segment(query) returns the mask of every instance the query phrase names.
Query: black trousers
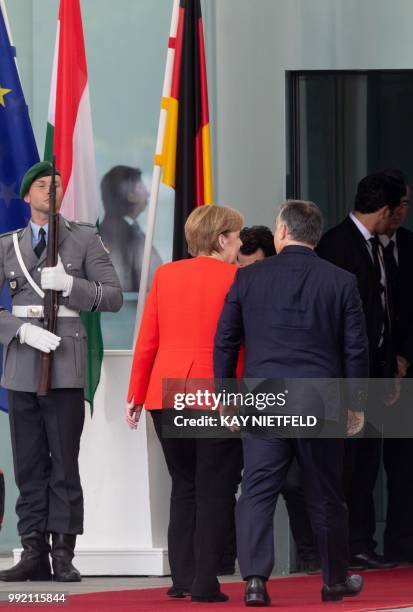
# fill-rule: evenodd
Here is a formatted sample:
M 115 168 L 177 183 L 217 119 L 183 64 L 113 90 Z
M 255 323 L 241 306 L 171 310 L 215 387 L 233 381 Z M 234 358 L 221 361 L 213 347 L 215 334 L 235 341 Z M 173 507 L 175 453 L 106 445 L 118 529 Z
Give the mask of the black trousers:
M 172 580 L 175 587 L 191 590 L 192 595 L 205 596 L 216 594 L 220 589 L 217 577 L 218 567 L 222 559 L 233 517 L 234 497 L 241 477 L 242 461 L 242 450 L 241 441 L 237 439 L 217 439 L 163 438 L 162 433 L 162 411 L 152 410 L 151 413 L 156 431 L 162 447 L 168 469 L 172 479 L 172 488 L 170 504 L 170 520 L 168 530 L 168 549 Z
M 386 555 L 400 561 L 413 561 L 413 479 L 412 475 L 413 459 L 413 439 L 390 439 L 384 439 L 383 460 L 387 478 L 388 504 L 387 510 L 386 523 L 384 535 L 384 551 Z
M 307 508 L 303 483 L 303 475 L 296 458 L 294 458 L 289 468 L 284 486 L 281 492 L 284 498 L 289 518 L 291 531 L 297 548 L 297 552 L 301 561 L 318 560 L 318 553 L 312 530 L 311 523 Z
M 344 476 L 345 490 L 349 513 L 349 538 L 350 554 L 354 555 L 374 551 L 377 543 L 374 539 L 376 527 L 376 520 L 374 500 L 374 491 L 381 460 L 382 438 L 351 438 L 345 441 L 346 445 L 344 467 Z M 368 432 L 369 425 L 365 428 Z
M 387 486 L 388 500 L 386 522 L 384 537 L 384 551 L 386 555 L 399 561 L 413 561 L 413 479 L 412 475 L 413 457 L 413 417 L 412 404 L 413 382 L 413 369 L 409 368 L 407 377 L 402 380 L 400 401 L 387 412 L 384 422 L 383 461 L 387 478 Z
M 234 512 L 235 512 L 236 497 L 234 497 L 233 504 L 233 513 L 231 523 L 229 527 L 228 534 L 226 541 L 222 558 L 219 564 L 219 573 L 226 573 L 231 572 L 234 570 L 237 557 L 236 540 L 235 516 Z
M 242 492 L 236 507 L 237 542 L 238 556 L 241 573 L 245 580 L 250 576 L 260 576 L 268 578 L 273 568 L 274 562 L 273 520 L 278 496 L 284 485 L 292 458 L 296 456 L 303 475 L 303 484 L 307 506 L 320 558 L 324 582 L 331 585 L 345 580 L 348 562 L 348 544 L 347 511 L 342 484 L 343 440 L 337 439 L 289 439 L 271 438 L 263 439 L 248 437 L 243 440 L 244 456 L 244 471 L 242 483 Z
M 20 494 L 15 508 L 18 516 L 18 533 L 23 535 L 35 530 L 43 532 L 50 531 L 67 534 L 83 534 L 83 495 L 79 476 L 78 459 L 80 440 L 84 422 L 84 396 L 83 389 L 54 389 L 46 397 L 39 397 L 34 393 L 13 391 L 9 391 L 9 416 L 14 465 L 15 479 Z
M 346 445 L 344 465 L 344 484 L 349 513 L 349 537 L 350 555 L 374 551 L 377 543 L 374 539 L 376 527 L 376 519 L 374 499 L 374 490 L 378 475 L 381 461 L 383 443 L 382 439 L 383 419 L 385 413 L 384 400 L 389 387 L 389 360 L 385 345 L 378 352 L 370 373 L 369 395 L 365 428 L 361 434 L 346 440 Z

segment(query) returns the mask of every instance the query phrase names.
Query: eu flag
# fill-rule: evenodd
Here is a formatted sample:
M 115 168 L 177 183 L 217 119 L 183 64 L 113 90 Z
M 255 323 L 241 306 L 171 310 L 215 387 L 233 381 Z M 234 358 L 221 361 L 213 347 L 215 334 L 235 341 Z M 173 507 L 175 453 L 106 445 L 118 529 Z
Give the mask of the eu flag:
M 21 181 L 28 168 L 39 161 L 37 148 L 15 61 L 15 50 L 10 42 L 6 26 L 6 17 L 3 13 L 0 4 L 0 233 L 6 232 L 26 226 L 30 217 L 30 207 L 18 196 Z M 7 285 L 1 288 L 0 304 L 4 307 L 10 307 L 10 300 Z M 5 390 L 0 389 L 0 409 L 7 410 Z

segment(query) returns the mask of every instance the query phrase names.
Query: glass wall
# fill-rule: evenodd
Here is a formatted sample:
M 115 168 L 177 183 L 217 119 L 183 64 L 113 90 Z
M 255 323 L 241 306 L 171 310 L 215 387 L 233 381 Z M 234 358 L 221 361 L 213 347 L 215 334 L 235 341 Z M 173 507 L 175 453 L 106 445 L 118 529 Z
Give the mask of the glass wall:
M 147 219 L 146 206 L 151 180 L 172 7 L 172 3 L 161 0 L 125 0 L 115 3 L 110 0 L 81 0 L 88 69 L 95 143 L 98 187 L 103 182 L 104 201 L 100 199 L 100 221 L 102 236 L 110 251 L 124 289 L 124 306 L 119 313 L 101 315 L 105 349 L 132 349 L 141 260 Z M 52 61 L 57 22 L 58 0 L 32 0 L 32 16 L 21 11 L 15 16 L 18 21 L 32 18 L 33 43 L 31 92 L 33 124 L 41 155 L 44 143 Z M 171 258 L 173 217 L 173 191 L 161 187 L 151 269 Z M 19 41 L 15 40 L 19 54 Z
M 289 87 L 288 105 L 291 111 L 288 124 L 290 161 L 287 182 L 289 195 L 314 200 L 322 207 L 328 227 L 340 222 L 352 208 L 358 181 L 367 174 L 385 168 L 396 168 L 402 170 L 413 181 L 413 159 L 411 153 L 411 144 L 413 136 L 413 118 L 411 110 L 413 103 L 413 71 L 344 71 L 324 72 L 309 71 L 289 73 L 287 80 Z M 411 216 L 406 224 L 412 226 Z

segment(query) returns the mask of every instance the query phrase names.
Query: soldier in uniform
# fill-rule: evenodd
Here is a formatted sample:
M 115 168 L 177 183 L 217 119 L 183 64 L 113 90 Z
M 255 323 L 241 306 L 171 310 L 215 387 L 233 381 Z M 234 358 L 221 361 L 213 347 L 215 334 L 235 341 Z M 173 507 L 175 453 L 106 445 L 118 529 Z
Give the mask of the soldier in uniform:
M 87 343 L 85 331 L 79 315 L 80 311 L 118 311 L 122 305 L 122 290 L 109 256 L 94 226 L 85 223 L 69 222 L 59 215 L 58 265 L 51 268 L 45 267 L 48 236 L 49 197 L 52 171 L 50 162 L 40 162 L 31 168 L 23 178 L 20 195 L 31 207 L 31 220 L 26 228 L 0 236 L 0 285 L 7 281 L 12 301 L 12 311 L 0 309 L 0 341 L 4 346 L 3 376 L 0 383 L 8 390 L 11 438 L 16 482 L 20 494 L 16 506 L 19 533 L 23 548 L 21 559 L 12 569 L 0 572 L 0 581 L 51 580 L 50 552 L 54 578 L 58 581 L 81 581 L 80 573 L 72 565 L 77 534 L 83 533 L 83 499 L 78 466 L 79 445 L 84 422 L 84 393 Z M 44 289 L 58 291 L 58 314 L 56 335 L 42 328 Z M 47 396 L 37 395 L 40 372 L 40 351 L 53 352 L 50 390 Z M 63 196 L 61 177 L 56 175 L 56 209 L 60 209 Z

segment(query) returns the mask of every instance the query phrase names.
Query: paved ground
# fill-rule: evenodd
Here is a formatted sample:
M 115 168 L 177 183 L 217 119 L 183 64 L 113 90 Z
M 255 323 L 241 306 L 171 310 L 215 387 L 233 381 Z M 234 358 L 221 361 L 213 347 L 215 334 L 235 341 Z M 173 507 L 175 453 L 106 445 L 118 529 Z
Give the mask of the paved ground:
M 79 583 L 72 583 L 68 586 L 57 583 L 49 582 L 36 582 L 35 592 L 68 592 L 71 594 L 121 590 L 145 588 L 154 588 L 162 586 L 168 586 L 171 584 L 169 576 L 165 578 L 159 577 L 106 577 L 86 577 Z M 3 594 L 10 592 L 34 592 L 33 584 L 29 582 L 19 583 L 13 583 L 12 588 L 10 584 L 0 582 L 0 601 Z M 0 570 L 8 568 L 12 565 L 12 560 L 0 556 Z M 241 580 L 239 574 L 229 577 L 224 577 L 220 578 L 220 582 L 231 582 Z M 413 612 L 413 608 L 402 608 L 406 612 Z M 390 609 L 386 612 L 393 612 L 397 609 Z M 295 577 L 300 574 L 294 574 Z

